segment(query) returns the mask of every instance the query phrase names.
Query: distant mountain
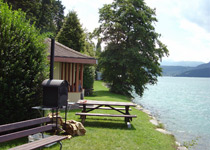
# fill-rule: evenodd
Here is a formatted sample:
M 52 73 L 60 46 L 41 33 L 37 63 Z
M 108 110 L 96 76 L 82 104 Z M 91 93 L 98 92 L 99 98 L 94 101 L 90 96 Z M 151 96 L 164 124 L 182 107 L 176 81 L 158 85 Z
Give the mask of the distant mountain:
M 203 64 L 196 66 L 198 67 L 192 67 L 176 66 L 161 66 L 161 67 L 163 71 L 163 76 L 171 76 L 188 77 L 210 77 L 210 62 L 208 63 Z
M 162 67 L 163 66 L 180 66 L 191 67 L 195 67 L 199 65 L 204 64 L 204 62 L 192 61 L 175 61 L 169 60 L 165 60 L 160 63 Z
M 194 68 L 195 67 L 191 67 L 177 66 L 161 66 L 163 73 L 162 71 L 163 76 L 176 76 L 186 71 L 188 71 Z
M 176 76 L 185 77 L 210 77 L 210 68 L 203 68 L 201 69 L 196 69 L 189 71 L 184 72 Z
M 200 68 L 210 68 L 210 62 L 208 63 L 202 64 L 197 66 L 196 68 L 198 69 L 198 68 L 202 69 Z

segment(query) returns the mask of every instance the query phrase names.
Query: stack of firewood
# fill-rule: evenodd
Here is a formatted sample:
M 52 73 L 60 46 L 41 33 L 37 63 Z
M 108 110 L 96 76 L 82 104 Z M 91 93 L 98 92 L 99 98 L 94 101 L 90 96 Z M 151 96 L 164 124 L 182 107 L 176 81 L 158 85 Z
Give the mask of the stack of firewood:
M 75 135 L 82 136 L 80 135 L 85 135 L 86 131 L 86 130 L 81 122 L 79 122 L 72 120 L 67 121 L 66 123 L 66 125 L 63 121 L 61 117 L 62 116 L 57 115 L 57 124 L 58 122 L 57 127 L 58 127 L 57 131 L 60 132 L 64 132 L 68 135 L 77 136 Z M 48 113 L 48 117 L 50 117 L 52 122 L 56 123 L 56 116 L 54 113 L 53 116 L 51 112 L 49 115 Z

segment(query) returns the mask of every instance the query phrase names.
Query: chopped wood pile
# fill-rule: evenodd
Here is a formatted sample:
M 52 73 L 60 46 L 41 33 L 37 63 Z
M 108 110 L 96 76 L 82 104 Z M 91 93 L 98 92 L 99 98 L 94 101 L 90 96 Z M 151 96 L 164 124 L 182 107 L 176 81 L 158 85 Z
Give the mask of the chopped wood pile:
M 57 120 L 58 124 L 57 125 L 58 129 L 56 130 L 59 132 L 65 132 L 65 134 L 73 136 L 79 135 L 77 136 L 85 135 L 86 131 L 86 130 L 81 122 L 78 122 L 74 120 L 68 120 L 66 123 L 66 125 L 63 121 L 61 117 L 61 116 L 58 115 Z M 53 116 L 51 112 L 50 114 L 49 112 L 48 117 L 50 117 L 54 124 L 55 122 L 56 124 L 56 116 L 54 112 Z

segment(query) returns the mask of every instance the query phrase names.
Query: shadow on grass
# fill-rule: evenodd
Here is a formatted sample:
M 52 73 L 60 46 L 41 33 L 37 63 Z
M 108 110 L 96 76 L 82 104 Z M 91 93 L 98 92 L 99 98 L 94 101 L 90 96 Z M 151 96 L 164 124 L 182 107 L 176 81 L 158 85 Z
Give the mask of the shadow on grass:
M 0 143 L 0 149 L 2 150 L 6 150 L 10 148 L 24 144 L 28 142 L 28 138 L 26 137 L 22 138 L 21 138 L 6 142 L 2 143 Z
M 85 121 L 84 126 L 87 127 L 103 128 L 117 129 L 126 130 L 136 130 L 136 129 L 131 123 L 131 128 L 128 128 L 127 124 L 123 121 L 122 120 L 112 119 L 97 119 L 87 118 Z M 112 121 L 118 121 L 116 122 L 110 122 Z M 120 121 L 120 123 L 118 122 Z
M 125 100 L 129 100 L 129 98 L 125 96 L 119 94 L 113 93 L 109 91 L 99 90 L 101 91 L 96 91 L 92 94 L 94 95 L 88 96 L 84 96 L 88 98 L 89 97 L 98 97 L 101 98 L 99 97 L 104 97 L 119 98 Z

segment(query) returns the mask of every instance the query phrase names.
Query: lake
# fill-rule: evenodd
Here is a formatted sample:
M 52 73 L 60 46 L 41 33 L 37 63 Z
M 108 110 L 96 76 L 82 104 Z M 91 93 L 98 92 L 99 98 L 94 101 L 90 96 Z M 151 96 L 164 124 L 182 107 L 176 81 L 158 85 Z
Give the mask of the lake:
M 143 97 L 141 98 L 135 94 L 134 102 L 141 105 L 145 108 L 149 110 L 158 120 L 164 124 L 166 129 L 176 136 L 177 141 L 183 144 L 183 142 L 189 142 L 193 140 L 197 140 L 197 145 L 190 149 L 197 150 L 210 150 L 210 88 L 210 78 L 199 78 L 177 77 L 159 77 L 157 85 L 147 85 L 148 89 L 144 93 Z M 198 138 L 198 140 L 195 139 Z

